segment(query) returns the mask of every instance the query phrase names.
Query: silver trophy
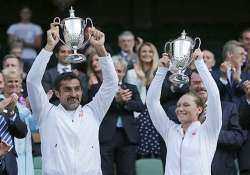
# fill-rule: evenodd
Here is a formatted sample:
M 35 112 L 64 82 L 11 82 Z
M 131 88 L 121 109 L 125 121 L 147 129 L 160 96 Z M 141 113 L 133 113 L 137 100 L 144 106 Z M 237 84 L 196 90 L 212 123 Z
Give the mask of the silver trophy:
M 73 54 L 69 55 L 65 60 L 71 63 L 78 63 L 82 62 L 86 60 L 86 56 L 82 54 L 77 53 L 78 48 L 79 49 L 84 48 L 89 41 L 90 40 L 90 36 L 86 36 L 85 29 L 88 23 L 89 20 L 90 24 L 90 27 L 93 27 L 93 23 L 91 19 L 87 17 L 84 21 L 82 18 L 76 17 L 75 16 L 73 8 L 69 9 L 70 17 L 66 18 L 61 21 L 59 17 L 54 18 L 54 23 L 59 24 L 63 31 L 64 41 L 59 38 L 62 43 L 66 45 L 71 49 L 73 50 Z M 84 37 L 88 37 L 87 39 Z
M 185 84 L 189 82 L 189 80 L 188 76 L 184 74 L 185 71 L 192 61 L 192 57 L 191 56 L 194 50 L 194 48 L 198 40 L 198 48 L 200 48 L 201 42 L 200 37 L 196 37 L 193 41 L 193 39 L 187 36 L 185 30 L 181 33 L 181 36 L 175 40 L 166 42 L 164 48 L 164 52 L 170 55 L 171 62 L 170 66 L 170 70 L 173 74 L 169 77 L 169 79 L 172 83 L 176 85 Z

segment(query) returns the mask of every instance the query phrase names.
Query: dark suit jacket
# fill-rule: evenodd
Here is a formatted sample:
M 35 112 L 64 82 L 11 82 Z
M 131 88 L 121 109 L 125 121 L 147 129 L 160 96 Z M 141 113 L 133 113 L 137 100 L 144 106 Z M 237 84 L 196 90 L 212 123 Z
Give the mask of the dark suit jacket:
M 107 142 L 112 140 L 112 136 L 115 134 L 116 130 L 116 125 L 118 116 L 120 116 L 122 119 L 123 126 L 130 142 L 133 143 L 137 143 L 138 141 L 138 133 L 137 129 L 136 120 L 134 117 L 133 112 L 139 112 L 143 111 L 144 107 L 144 106 L 140 98 L 140 96 L 135 85 L 124 83 L 122 86 L 123 89 L 128 89 L 133 92 L 132 93 L 132 99 L 130 100 L 126 103 L 119 103 L 114 99 L 109 109 L 100 126 L 99 133 L 99 139 L 100 143 L 102 143 Z M 94 87 L 92 85 L 92 88 L 94 88 L 98 89 L 98 85 Z
M 237 109 L 235 104 L 228 102 L 222 102 L 222 126 L 219 137 L 216 150 L 212 164 L 212 174 L 215 175 L 235 175 L 236 173 L 236 169 L 234 161 L 237 155 L 237 153 L 240 149 L 245 139 L 245 137 L 244 133 L 239 124 L 239 117 Z M 176 106 L 173 106 L 168 109 L 167 114 L 171 120 L 175 121 L 176 123 L 180 123 L 179 122 L 176 116 L 175 111 Z
M 21 120 L 18 113 L 16 113 L 16 117 L 14 121 L 10 120 L 9 117 L 4 114 L 6 120 L 9 125 L 9 131 L 12 136 L 13 144 L 14 142 L 14 137 L 19 138 L 24 138 L 28 132 L 26 124 Z M 17 164 L 16 160 L 17 154 L 14 146 L 11 151 L 4 156 L 4 161 L 3 159 L 6 169 L 7 170 L 3 173 L 1 174 L 6 175 L 17 175 Z
M 246 72 L 242 72 L 241 75 L 242 82 L 241 83 L 233 82 L 231 86 L 229 83 L 226 85 L 225 85 L 218 79 L 220 79 L 221 71 L 218 69 L 216 69 L 211 72 L 211 73 L 214 79 L 215 80 L 220 92 L 221 100 L 226 101 L 232 102 L 236 104 L 238 110 L 239 104 L 241 99 L 244 94 L 244 92 L 243 88 L 242 83 L 247 80 L 250 80 L 250 74 Z
M 239 160 L 240 170 L 250 170 L 250 105 L 246 102 L 246 98 L 243 98 L 241 101 L 239 109 L 240 123 L 243 129 L 246 131 L 247 139 L 242 148 L 239 154 Z
M 52 89 L 54 89 L 54 83 L 56 79 L 59 75 L 59 72 L 57 70 L 57 66 L 56 66 L 47 70 L 44 75 L 42 80 L 42 84 L 44 88 L 45 92 L 47 92 Z M 79 77 L 81 81 L 81 84 L 83 88 L 83 102 L 84 104 L 87 100 L 88 98 L 88 85 L 87 76 L 83 73 L 81 72 Z M 56 97 L 54 96 L 52 100 L 52 104 L 54 100 L 55 101 L 56 101 Z M 57 104 L 57 102 L 54 103 Z

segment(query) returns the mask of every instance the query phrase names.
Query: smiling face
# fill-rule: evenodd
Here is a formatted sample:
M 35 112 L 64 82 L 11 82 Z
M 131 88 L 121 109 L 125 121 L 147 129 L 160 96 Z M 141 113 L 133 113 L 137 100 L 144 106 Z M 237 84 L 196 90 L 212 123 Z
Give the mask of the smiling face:
M 195 100 L 196 100 L 194 96 L 187 94 L 185 94 L 178 100 L 176 109 L 176 113 L 177 117 L 181 124 L 188 125 L 195 121 L 198 121 L 199 116 L 202 112 L 202 107 L 197 105 Z
M 9 96 L 14 93 L 19 94 L 21 93 L 22 86 L 22 82 L 21 78 L 19 74 L 11 74 L 4 77 L 4 85 L 5 83 L 4 90 L 4 94 L 7 96 Z
M 59 90 L 55 92 L 56 96 L 58 97 L 61 104 L 66 110 L 71 111 L 76 110 L 77 108 L 80 104 L 82 97 L 82 89 L 80 83 L 81 82 L 77 79 L 73 79 L 69 80 L 63 80 L 61 81 Z
M 151 63 L 153 62 L 153 58 L 154 54 L 153 50 L 150 46 L 146 45 L 142 46 L 139 52 L 139 58 L 143 65 L 144 62 L 146 64 Z

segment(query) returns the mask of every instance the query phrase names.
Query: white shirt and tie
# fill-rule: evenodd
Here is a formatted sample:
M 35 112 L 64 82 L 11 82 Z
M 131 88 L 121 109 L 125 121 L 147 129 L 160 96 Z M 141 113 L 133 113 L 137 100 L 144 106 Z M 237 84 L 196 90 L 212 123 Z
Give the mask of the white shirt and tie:
M 72 72 L 72 68 L 71 64 L 70 64 L 66 66 L 62 64 L 58 63 L 57 66 L 57 70 L 59 73 L 60 74 L 67 72 Z
M 211 175 L 211 165 L 216 148 L 219 134 L 222 124 L 222 112 L 219 92 L 216 84 L 202 59 L 200 59 L 195 61 L 196 67 L 208 92 L 207 111 L 207 116 L 202 125 L 198 120 L 192 123 L 187 130 L 185 134 L 180 124 L 177 124 L 170 120 L 166 114 L 160 103 L 161 88 L 167 72 L 168 72 L 168 68 L 158 68 L 155 77 L 152 82 L 148 91 L 146 102 L 149 114 L 154 125 L 163 138 L 166 144 L 168 152 L 167 153 L 165 175 Z
M 41 145 L 43 165 L 43 175 L 102 175 L 98 134 L 100 124 L 112 101 L 118 89 L 118 80 L 112 60 L 109 55 L 100 59 L 103 75 L 103 82 L 98 92 L 91 102 L 84 106 L 80 106 L 74 111 L 66 111 L 62 105 L 56 106 L 49 103 L 47 96 L 42 86 L 41 81 L 47 64 L 52 53 L 43 49 L 37 57 L 27 77 L 27 87 L 33 113 L 38 117 L 41 139 Z

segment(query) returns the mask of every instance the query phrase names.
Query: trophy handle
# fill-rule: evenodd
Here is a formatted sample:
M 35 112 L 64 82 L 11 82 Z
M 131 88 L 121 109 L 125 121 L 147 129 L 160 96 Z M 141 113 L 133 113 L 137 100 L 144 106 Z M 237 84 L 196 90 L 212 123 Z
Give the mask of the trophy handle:
M 59 17 L 55 17 L 53 21 L 53 23 L 60 26 L 61 27 L 62 27 L 61 20 Z M 58 38 L 60 41 L 61 43 L 62 41 L 63 45 L 65 45 L 72 49 L 72 47 L 71 47 L 64 42 L 60 37 L 59 35 Z
M 171 48 L 172 42 L 169 41 L 165 43 L 164 48 L 164 53 L 169 53 L 167 54 L 171 55 L 170 52 L 171 52 Z M 168 50 L 167 52 L 167 48 L 168 46 Z
M 201 41 L 202 40 L 198 37 L 197 36 L 194 40 L 195 42 L 193 46 L 193 49 L 197 43 L 196 41 L 198 41 L 198 47 L 196 48 L 200 49 Z
M 93 23 L 91 18 L 86 18 L 85 21 L 86 25 L 85 28 L 87 25 L 89 20 L 90 24 L 91 29 L 93 27 Z M 84 42 L 82 44 L 80 47 L 81 48 L 83 48 L 89 43 L 90 39 L 92 36 L 90 35 L 88 39 Z

